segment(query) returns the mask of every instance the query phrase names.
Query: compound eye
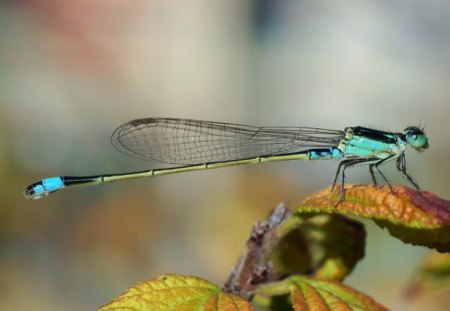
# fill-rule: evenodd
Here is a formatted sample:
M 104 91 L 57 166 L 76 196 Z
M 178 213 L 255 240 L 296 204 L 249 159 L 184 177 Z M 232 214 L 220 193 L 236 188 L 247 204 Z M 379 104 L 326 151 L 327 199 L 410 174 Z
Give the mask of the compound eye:
M 424 134 L 422 130 L 416 127 L 411 127 L 406 129 L 405 130 L 406 138 L 408 143 L 414 148 L 418 150 L 420 150 L 427 149 L 429 145 L 428 144 L 428 140 L 426 135 Z

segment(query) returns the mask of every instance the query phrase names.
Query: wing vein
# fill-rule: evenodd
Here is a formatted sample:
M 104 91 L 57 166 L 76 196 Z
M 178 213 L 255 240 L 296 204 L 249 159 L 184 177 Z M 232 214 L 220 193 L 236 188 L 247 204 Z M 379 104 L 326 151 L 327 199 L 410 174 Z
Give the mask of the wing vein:
M 149 161 L 155 161 L 165 163 L 186 165 L 212 162 L 236 160 L 266 155 L 278 155 L 303 151 L 308 148 L 313 148 L 331 146 L 336 146 L 343 137 L 344 131 L 304 127 L 257 127 L 237 124 L 185 119 L 159 118 L 147 118 L 134 120 L 124 124 L 115 130 L 112 136 L 112 143 L 115 148 L 123 153 L 133 157 Z

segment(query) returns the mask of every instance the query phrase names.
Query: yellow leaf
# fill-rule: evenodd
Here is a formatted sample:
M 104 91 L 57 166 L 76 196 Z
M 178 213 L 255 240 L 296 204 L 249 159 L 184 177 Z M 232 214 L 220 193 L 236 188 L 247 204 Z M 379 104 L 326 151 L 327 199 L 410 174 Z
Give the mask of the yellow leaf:
M 224 293 L 215 285 L 198 277 L 168 274 L 165 274 L 148 281 L 139 283 L 100 308 L 99 311 L 125 310 L 130 311 L 141 311 L 145 310 L 158 311 L 173 310 L 188 311 L 193 310 L 197 311 L 201 310 L 214 311 L 243 311 L 252 310 L 250 304 L 238 296 L 230 294 Z
M 293 276 L 282 281 L 269 284 L 260 287 L 256 291 L 253 301 L 263 307 L 273 309 L 277 309 L 277 304 L 286 308 L 287 299 L 290 295 L 290 302 L 295 311 L 308 311 L 317 310 L 332 311 L 349 310 L 384 311 L 388 310 L 370 297 L 354 289 L 335 281 L 314 279 L 303 276 Z M 286 297 L 283 303 L 282 297 Z

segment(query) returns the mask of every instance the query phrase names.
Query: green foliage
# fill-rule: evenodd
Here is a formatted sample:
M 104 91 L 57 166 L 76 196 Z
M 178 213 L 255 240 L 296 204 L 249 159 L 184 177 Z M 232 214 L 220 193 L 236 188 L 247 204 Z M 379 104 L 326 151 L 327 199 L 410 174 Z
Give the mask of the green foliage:
M 425 246 L 443 252 L 450 251 L 450 203 L 428 192 L 421 192 L 402 187 L 351 186 L 346 186 L 344 201 L 340 199 L 340 193 L 329 188 L 309 196 L 291 212 L 280 205 L 266 221 L 259 222 L 254 226 L 240 260 L 222 289 L 200 278 L 180 275 L 165 275 L 136 285 L 104 306 L 99 310 L 237 310 L 252 310 L 250 303 L 259 307 L 274 310 L 387 310 L 382 306 L 364 294 L 343 284 L 344 279 L 364 256 L 366 232 L 362 224 L 347 217 L 360 217 L 370 219 L 382 227 L 386 227 L 392 236 L 408 243 Z M 416 286 L 409 291 L 415 293 L 420 286 L 432 284 L 449 284 L 449 256 L 441 256 L 430 264 L 425 264 L 416 278 Z

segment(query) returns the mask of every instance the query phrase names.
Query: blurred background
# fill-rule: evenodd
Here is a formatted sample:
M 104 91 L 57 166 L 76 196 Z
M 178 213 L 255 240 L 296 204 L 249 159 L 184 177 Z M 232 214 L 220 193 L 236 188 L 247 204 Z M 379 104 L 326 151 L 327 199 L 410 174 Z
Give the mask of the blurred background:
M 400 132 L 408 125 L 423 125 L 430 138 L 430 149 L 422 153 L 408 151 L 409 171 L 424 189 L 448 199 L 450 111 L 450 3 L 444 0 L 416 1 L 338 2 L 334 1 L 254 0 L 241 1 L 201 0 L 169 1 L 67 0 L 63 1 L 35 0 L 2 1 L 0 7 L 0 310 L 93 310 L 135 283 L 165 272 L 191 274 L 222 284 L 238 258 L 253 223 L 265 217 L 280 201 L 293 206 L 308 194 L 330 185 L 337 162 L 287 162 L 204 171 L 63 191 L 40 201 L 26 201 L 21 194 L 25 186 L 43 177 L 123 172 L 161 166 L 127 157 L 114 150 L 109 139 L 113 130 L 125 121 L 146 117 L 178 117 L 249 124 L 259 126 L 307 126 L 337 129 L 359 125 Z M 448 290 L 430 295 L 408 304 L 399 298 L 408 284 L 413 270 L 428 253 L 427 249 L 404 244 L 390 237 L 387 232 L 367 222 L 369 230 L 366 256 L 346 282 L 395 310 L 445 310 L 450 301 Z M 367 183 L 371 181 L 367 168 L 354 168 L 349 174 L 348 183 Z M 395 184 L 406 184 L 390 163 L 382 168 Z

